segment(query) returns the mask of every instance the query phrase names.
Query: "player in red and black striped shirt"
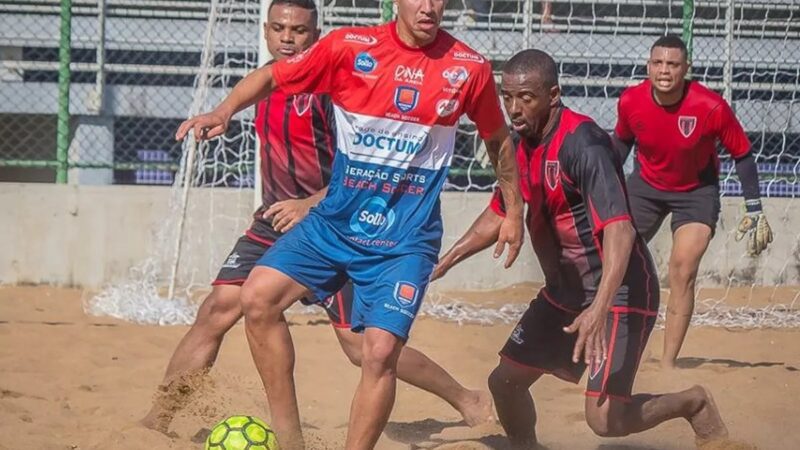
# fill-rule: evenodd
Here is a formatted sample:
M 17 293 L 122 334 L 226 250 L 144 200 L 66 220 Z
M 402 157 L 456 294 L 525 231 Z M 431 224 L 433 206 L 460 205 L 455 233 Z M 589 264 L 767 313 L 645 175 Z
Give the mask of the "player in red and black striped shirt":
M 321 200 L 327 191 L 335 147 L 332 103 L 327 95 L 288 95 L 278 90 L 257 104 L 255 124 L 261 143 L 262 204 L 254 214 L 252 225 L 237 242 L 223 264 L 214 282 L 212 291 L 201 305 L 195 322 L 179 344 L 170 361 L 164 379 L 164 387 L 160 390 L 151 410 L 142 422 L 148 427 L 166 432 L 176 412 L 189 398 L 181 393 L 193 390 L 184 376 L 200 373 L 213 365 L 225 334 L 242 316 L 240 301 L 241 287 L 258 260 L 282 235 L 306 216 L 309 210 Z M 466 389 L 443 369 L 419 351 L 405 345 L 400 355 L 397 368 L 398 378 L 441 397 L 460 412 L 468 425 L 474 426 L 492 418 L 492 403 L 488 392 Z M 275 59 L 290 57 L 309 47 L 318 37 L 316 8 L 312 0 L 272 0 L 264 32 L 268 49 Z M 354 364 L 361 364 L 362 335 L 350 331 L 350 319 L 353 296 L 353 287 L 349 283 L 336 295 L 319 303 L 327 312 L 343 350 Z
M 659 303 L 659 288 L 654 266 L 644 241 L 631 223 L 620 161 L 608 134 L 590 119 L 561 105 L 556 64 L 545 52 L 528 49 L 514 56 L 504 67 L 501 90 L 512 125 L 522 138 L 517 150 L 522 195 L 528 207 L 527 228 L 545 276 L 545 284 L 518 323 L 501 352 L 501 361 L 489 378 L 499 418 L 514 448 L 537 448 L 536 415 L 529 387 L 545 373 L 576 383 L 589 366 L 585 405 L 586 420 L 594 432 L 602 436 L 622 436 L 650 429 L 668 419 L 682 417 L 688 420 L 701 440 L 723 437 L 727 432 L 709 394 L 700 386 L 682 392 L 658 395 L 644 394 L 630 395 L 641 355 L 655 322 Z M 486 210 L 459 241 L 442 258 L 433 276 L 440 277 L 454 264 L 495 243 L 505 207 L 499 190 Z
M 719 189 L 719 161 L 715 144 L 720 141 L 734 160 L 745 198 L 746 213 L 737 230 L 737 240 L 747 236 L 748 254 L 757 255 L 772 241 L 772 234 L 761 207 L 757 169 L 748 138 L 727 102 L 719 95 L 697 82 L 684 80 L 689 67 L 685 44 L 676 36 L 665 36 L 657 40 L 652 47 L 647 67 L 649 79 L 624 91 L 618 102 L 618 119 L 615 129 L 615 142 L 624 160 L 635 142 L 637 148 L 635 170 L 628 179 L 629 195 L 634 223 L 647 242 L 656 234 L 667 214 L 671 214 L 673 245 L 669 263 L 669 297 L 663 352 L 661 362 L 663 367 L 670 368 L 674 366 L 689 325 L 694 305 L 695 281 L 701 259 L 714 233 L 720 210 Z

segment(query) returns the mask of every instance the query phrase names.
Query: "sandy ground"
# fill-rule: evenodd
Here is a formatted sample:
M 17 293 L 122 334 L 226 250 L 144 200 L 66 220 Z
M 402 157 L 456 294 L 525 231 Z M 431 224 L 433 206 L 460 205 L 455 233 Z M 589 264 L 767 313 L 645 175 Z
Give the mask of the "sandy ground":
M 211 375 L 214 383 L 192 401 L 174 423 L 172 438 L 135 425 L 147 410 L 171 352 L 187 327 L 140 326 L 82 314 L 80 290 L 44 287 L 4 287 L 0 288 L 0 449 L 202 449 L 192 436 L 229 414 L 253 414 L 270 421 L 261 387 L 245 341 L 243 325 L 235 326 L 224 343 L 218 363 Z M 734 438 L 762 449 L 800 449 L 800 330 L 729 331 L 724 329 L 692 328 L 677 371 L 662 373 L 657 364 L 662 334 L 658 330 L 652 335 L 634 391 L 661 392 L 682 389 L 699 382 L 711 388 Z M 292 316 L 292 332 L 298 349 L 297 378 L 302 416 L 311 448 L 342 448 L 350 400 L 359 375 L 339 350 L 329 325 L 323 316 Z M 695 444 L 689 425 L 677 419 L 644 434 L 618 439 L 596 438 L 582 420 L 583 388 L 546 377 L 533 388 L 539 417 L 538 434 L 549 449 L 685 449 Z M 394 411 L 378 449 L 434 448 L 503 448 L 502 429 L 494 424 L 468 429 L 454 410 L 434 396 L 401 383 Z M 497 353 L 513 325 L 461 325 L 422 318 L 416 323 L 410 344 L 438 361 L 468 387 L 485 387 L 485 378 L 497 362 Z M 530 297 L 527 289 L 508 294 L 521 302 Z

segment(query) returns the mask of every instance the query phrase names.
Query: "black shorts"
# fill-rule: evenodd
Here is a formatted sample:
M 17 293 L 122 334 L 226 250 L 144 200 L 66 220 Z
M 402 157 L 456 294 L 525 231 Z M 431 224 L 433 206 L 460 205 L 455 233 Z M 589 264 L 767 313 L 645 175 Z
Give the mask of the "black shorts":
M 262 255 L 270 249 L 273 242 L 265 238 L 261 238 L 249 233 L 240 237 L 223 263 L 217 276 L 211 285 L 242 285 Z M 324 308 L 334 327 L 341 328 L 350 328 L 351 312 L 353 300 L 353 290 L 352 283 L 348 281 L 342 289 L 334 295 L 321 301 L 314 299 L 304 299 L 300 301 L 307 305 L 315 304 Z
M 532 302 L 514 329 L 500 353 L 503 360 L 535 371 L 554 375 L 566 381 L 578 383 L 587 366 L 584 362 L 572 363 L 572 357 L 578 334 L 566 334 L 562 328 L 571 324 L 578 315 L 552 304 L 541 295 Z M 656 312 L 646 311 L 614 305 L 608 315 L 606 330 L 609 357 L 598 367 L 591 368 L 587 382 L 586 396 L 594 397 L 605 396 L 624 401 L 629 400 L 642 352 L 656 321 Z
M 683 225 L 689 223 L 700 223 L 708 225 L 711 229 L 713 237 L 720 212 L 720 193 L 717 185 L 706 185 L 687 192 L 669 192 L 656 189 L 643 180 L 638 171 L 634 171 L 627 180 L 628 195 L 634 223 L 639 233 L 649 242 L 657 232 L 667 214 L 672 214 L 671 221 L 671 232 Z

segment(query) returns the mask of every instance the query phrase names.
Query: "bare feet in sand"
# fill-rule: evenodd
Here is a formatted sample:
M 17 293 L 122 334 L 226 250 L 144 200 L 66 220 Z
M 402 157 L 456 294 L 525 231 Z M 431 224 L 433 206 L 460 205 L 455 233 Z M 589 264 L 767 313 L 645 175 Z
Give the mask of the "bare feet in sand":
M 464 420 L 469 427 L 474 427 L 486 423 L 495 421 L 493 406 L 493 402 L 490 392 L 479 390 L 470 391 L 468 399 L 463 402 L 459 410 Z
M 688 419 L 695 433 L 698 447 L 708 442 L 721 439 L 726 439 L 728 436 L 728 431 L 720 415 L 717 407 L 712 396 L 708 390 L 702 386 L 696 385 L 691 388 L 702 401 L 701 401 L 693 415 Z

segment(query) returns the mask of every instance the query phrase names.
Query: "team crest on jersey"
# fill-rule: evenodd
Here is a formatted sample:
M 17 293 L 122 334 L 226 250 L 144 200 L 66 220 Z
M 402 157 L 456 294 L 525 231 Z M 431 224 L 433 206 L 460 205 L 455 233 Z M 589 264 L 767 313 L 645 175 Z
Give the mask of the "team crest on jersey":
M 417 106 L 419 97 L 419 92 L 416 88 L 405 86 L 400 86 L 396 88 L 394 99 L 394 103 L 398 110 L 404 113 L 407 113 L 411 111 Z
M 679 128 L 681 133 L 684 138 L 688 138 L 692 134 L 696 127 L 697 122 L 697 118 L 694 116 L 679 116 L 678 122 Z
M 293 97 L 292 103 L 295 110 L 298 116 L 302 116 L 310 109 L 311 103 L 311 95 L 307 94 L 298 94 Z
M 398 304 L 405 308 L 408 308 L 414 306 L 417 300 L 418 292 L 418 288 L 413 283 L 401 281 L 396 283 L 394 293 L 394 297 Z
M 545 170 L 545 180 L 550 190 L 555 190 L 557 186 L 559 175 L 560 168 L 559 161 L 546 161 Z

